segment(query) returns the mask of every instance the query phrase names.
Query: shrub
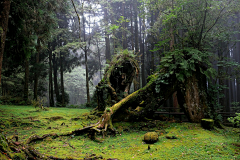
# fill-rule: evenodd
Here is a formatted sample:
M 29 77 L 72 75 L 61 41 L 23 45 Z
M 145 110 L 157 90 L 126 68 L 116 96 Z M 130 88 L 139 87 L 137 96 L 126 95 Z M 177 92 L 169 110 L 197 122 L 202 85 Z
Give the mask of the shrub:
M 232 117 L 228 118 L 228 121 L 232 123 L 237 127 L 239 127 L 240 125 L 240 113 L 236 113 L 237 116 L 236 117 Z
M 42 109 L 44 108 L 43 105 L 44 101 L 43 103 L 43 99 L 38 98 L 37 100 L 31 100 L 31 103 L 35 108 L 38 107 Z

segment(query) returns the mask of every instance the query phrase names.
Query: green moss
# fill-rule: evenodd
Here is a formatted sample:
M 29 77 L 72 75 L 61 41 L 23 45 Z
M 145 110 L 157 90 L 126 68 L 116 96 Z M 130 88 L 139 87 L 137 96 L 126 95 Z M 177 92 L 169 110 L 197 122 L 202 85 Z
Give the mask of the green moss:
M 123 129 L 122 131 L 115 136 L 107 135 L 102 143 L 91 141 L 86 135 L 76 136 L 78 135 L 60 137 L 53 139 L 51 143 L 47 141 L 40 141 L 31 144 L 36 150 L 45 155 L 58 157 L 64 159 L 67 157 L 71 157 L 75 159 L 84 159 L 88 155 L 96 154 L 97 156 L 101 156 L 106 159 L 110 158 L 123 159 L 177 159 L 203 159 L 240 159 L 239 152 L 239 147 L 235 145 L 239 140 L 239 128 L 234 128 L 226 127 L 226 130 L 213 130 L 211 131 L 203 129 L 200 124 L 190 123 L 171 123 L 154 121 L 160 133 L 157 142 L 150 146 L 148 151 L 148 144 L 146 144 L 142 141 L 143 137 L 146 132 L 138 130 L 140 123 L 138 122 L 131 123 L 127 122 L 123 122 L 113 123 L 114 127 Z M 52 108 L 47 112 L 34 112 L 29 114 L 28 110 L 32 109 L 32 107 L 8 106 L 0 106 L 0 110 L 5 110 L 4 115 L 0 111 L 0 115 L 6 119 L 11 116 L 29 119 L 30 116 L 42 121 L 46 123 L 46 126 L 40 128 L 29 126 L 10 127 L 6 129 L 7 135 L 9 137 L 13 135 L 16 129 L 18 132 L 20 141 L 24 141 L 35 132 L 34 134 L 41 136 L 48 133 L 63 133 L 77 129 L 92 123 L 96 123 L 97 120 L 85 120 L 71 121 L 71 117 L 77 117 L 90 110 L 72 109 Z M 44 118 L 49 118 L 55 116 L 62 116 L 64 119 L 56 121 L 50 121 Z M 166 139 L 167 134 L 169 136 L 175 135 L 178 139 Z M 96 137 L 101 138 L 103 134 L 100 134 Z M 51 125 L 52 129 L 45 129 Z M 65 125 L 60 126 L 64 121 Z M 73 146 L 74 148 L 70 147 L 69 145 Z

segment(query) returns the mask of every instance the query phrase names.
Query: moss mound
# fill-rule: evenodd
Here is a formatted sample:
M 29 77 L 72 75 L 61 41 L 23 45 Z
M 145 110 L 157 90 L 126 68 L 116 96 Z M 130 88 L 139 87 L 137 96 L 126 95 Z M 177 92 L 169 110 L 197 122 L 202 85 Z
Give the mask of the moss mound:
M 144 142 L 149 143 L 154 143 L 158 141 L 158 134 L 155 132 L 147 132 L 144 136 Z

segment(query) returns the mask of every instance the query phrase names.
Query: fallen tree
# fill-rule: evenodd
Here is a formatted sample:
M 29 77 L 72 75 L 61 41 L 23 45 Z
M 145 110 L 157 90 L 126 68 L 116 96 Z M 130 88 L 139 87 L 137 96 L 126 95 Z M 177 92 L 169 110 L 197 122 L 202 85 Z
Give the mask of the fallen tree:
M 190 122 L 200 122 L 208 108 L 207 105 L 207 95 L 206 76 L 211 72 L 210 63 L 207 63 L 208 55 L 207 53 L 203 53 L 198 50 L 191 48 L 182 50 L 176 50 L 167 54 L 162 58 L 160 67 L 158 72 L 153 75 L 149 77 L 147 85 L 140 89 L 125 97 L 121 100 L 110 107 L 105 106 L 105 111 L 99 121 L 95 128 L 102 129 L 106 130 L 108 125 L 110 129 L 113 129 L 112 123 L 112 119 L 120 120 L 139 119 L 153 115 L 154 111 L 161 106 L 176 90 L 180 106 L 183 110 Z M 114 76 L 114 66 L 113 68 L 105 73 L 105 79 L 109 77 Z M 114 83 L 110 80 L 106 82 L 110 86 Z M 113 89 L 111 93 L 115 93 Z M 103 106 L 97 108 L 104 108 Z M 98 104 L 101 105 L 99 102 L 98 100 Z
M 192 49 L 188 50 L 177 50 L 168 54 L 162 58 L 159 71 L 149 77 L 147 85 L 140 89 L 130 94 L 129 91 L 133 78 L 138 74 L 139 69 L 133 55 L 131 55 L 127 52 L 122 55 L 117 55 L 106 71 L 103 79 L 96 87 L 96 92 L 98 107 L 91 113 L 95 114 L 99 111 L 103 111 L 99 121 L 95 124 L 66 133 L 60 135 L 56 134 L 49 134 L 41 136 L 34 135 L 28 138 L 26 142 L 24 143 L 13 142 L 12 140 L 7 140 L 2 137 L 2 142 L 7 142 L 1 144 L 1 152 L 5 154 L 6 157 L 11 158 L 14 156 L 34 157 L 36 159 L 58 159 L 54 156 L 44 157 L 33 148 L 28 145 L 33 142 L 42 140 L 48 137 L 55 138 L 62 136 L 78 135 L 87 133 L 90 139 L 96 140 L 96 133 L 106 132 L 108 128 L 115 132 L 112 122 L 113 118 L 117 121 L 130 120 L 141 120 L 150 116 L 177 90 L 178 101 L 180 106 L 184 111 L 190 122 L 200 122 L 203 117 L 207 109 L 206 88 L 206 75 L 209 74 L 208 64 L 201 63 L 206 59 L 200 51 Z M 13 150 L 21 155 L 11 154 Z

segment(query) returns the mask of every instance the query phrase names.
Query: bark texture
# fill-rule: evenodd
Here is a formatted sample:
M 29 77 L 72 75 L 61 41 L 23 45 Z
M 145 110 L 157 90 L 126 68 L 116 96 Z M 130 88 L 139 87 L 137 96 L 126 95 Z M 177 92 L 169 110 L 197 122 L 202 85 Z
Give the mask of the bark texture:
M 186 80 L 181 89 L 179 89 L 177 93 L 179 105 L 183 110 L 190 122 L 197 122 L 197 123 L 201 122 L 201 119 L 204 118 L 204 114 L 206 111 L 208 107 L 207 105 L 206 90 L 206 81 L 204 76 L 197 72 L 194 72 L 192 76 L 187 79 Z
M 7 36 L 8 22 L 9 14 L 11 1 L 9 0 L 1 0 L 0 5 L 0 85 L 1 83 L 1 77 L 2 65 L 4 50 L 5 46 L 6 34 Z

